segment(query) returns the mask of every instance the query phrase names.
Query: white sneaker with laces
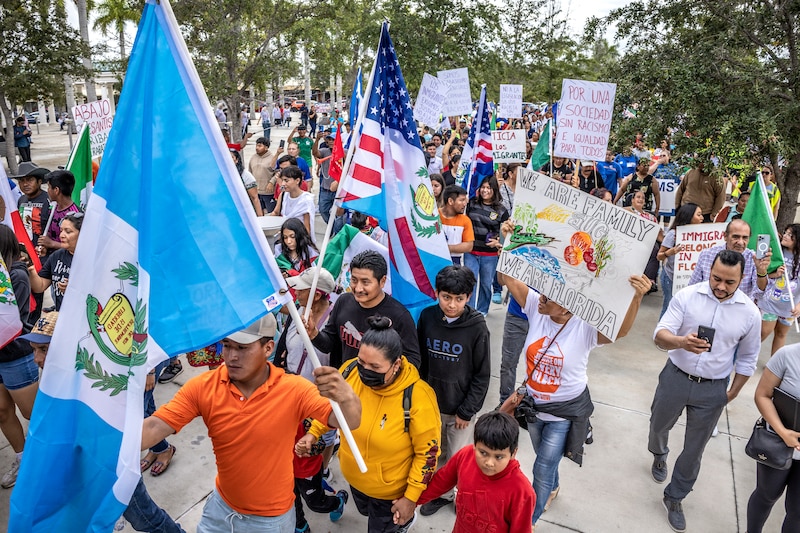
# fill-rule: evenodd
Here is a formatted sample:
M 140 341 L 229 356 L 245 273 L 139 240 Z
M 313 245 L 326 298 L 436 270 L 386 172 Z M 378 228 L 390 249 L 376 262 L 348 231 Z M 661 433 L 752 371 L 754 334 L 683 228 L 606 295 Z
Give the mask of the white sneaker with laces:
M 20 465 L 20 460 L 17 456 L 12 464 L 9 470 L 5 473 L 0 481 L 0 486 L 6 489 L 10 488 L 14 486 L 16 482 Z

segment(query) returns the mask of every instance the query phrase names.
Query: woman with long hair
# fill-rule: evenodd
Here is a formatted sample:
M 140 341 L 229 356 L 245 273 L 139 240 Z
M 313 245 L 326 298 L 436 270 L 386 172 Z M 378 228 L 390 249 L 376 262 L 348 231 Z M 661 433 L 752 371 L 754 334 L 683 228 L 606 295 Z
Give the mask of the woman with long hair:
M 771 349 L 771 355 L 785 345 L 786 339 L 793 320 L 800 316 L 800 240 L 800 224 L 790 224 L 783 233 L 780 240 L 784 262 L 770 277 L 763 296 L 757 302 L 762 314 L 762 322 L 761 335 L 762 342 L 774 333 Z
M 500 227 L 503 222 L 508 219 L 510 215 L 502 203 L 498 183 L 494 176 L 490 176 L 483 179 L 479 186 L 476 196 L 470 201 L 467 207 L 467 214 L 472 222 L 475 238 L 472 250 L 464 258 L 465 264 L 473 273 L 478 280 L 478 285 L 470 298 L 469 305 L 487 316 L 493 293 L 492 285 L 499 257 L 499 253 L 502 248 Z
M 645 209 L 646 203 L 645 194 L 641 189 L 638 189 L 626 195 L 623 203 L 625 209 L 650 221 L 657 223 L 658 219 L 651 213 Z M 664 237 L 663 231 L 659 226 L 659 234 L 645 269 L 644 273 L 652 282 L 652 286 L 648 293 L 657 291 L 657 279 L 659 267 L 657 256 Z
M 313 262 L 320 253 L 307 231 L 303 223 L 298 218 L 288 218 L 282 225 L 275 247 L 275 254 L 277 263 L 285 277 L 298 275 L 306 269 L 311 267 Z
M 693 224 L 700 224 L 703 220 L 702 210 L 696 204 L 688 203 L 680 207 L 677 211 L 672 223 L 663 240 L 657 254 L 658 261 L 662 262 L 661 278 L 661 282 L 664 298 L 660 316 L 663 316 L 667 309 L 672 298 L 672 293 L 675 255 L 684 250 L 684 244 L 676 245 L 676 228 L 684 225 Z
M 767 194 L 774 219 L 777 219 L 780 203 L 781 193 L 777 185 L 777 178 L 775 174 L 774 167 L 770 164 L 764 164 L 761 169 L 761 173 L 764 179 Z
M 312 195 L 301 188 L 303 180 L 303 172 L 296 166 L 291 165 L 280 170 L 279 182 L 281 186 L 281 191 L 275 208 L 271 215 L 296 218 L 302 222 L 312 242 L 316 242 L 314 233 L 315 207 Z
M 442 203 L 442 193 L 446 185 L 444 179 L 442 175 L 438 173 L 432 173 L 429 177 L 431 181 L 432 191 L 436 202 L 437 208 L 441 209 Z
M 56 312 L 60 310 L 68 283 L 72 261 L 84 218 L 84 214 L 79 212 L 73 212 L 64 217 L 60 224 L 60 234 L 61 248 L 49 255 L 38 273 L 30 266 L 28 270 L 31 290 L 36 293 L 42 293 L 50 286 Z

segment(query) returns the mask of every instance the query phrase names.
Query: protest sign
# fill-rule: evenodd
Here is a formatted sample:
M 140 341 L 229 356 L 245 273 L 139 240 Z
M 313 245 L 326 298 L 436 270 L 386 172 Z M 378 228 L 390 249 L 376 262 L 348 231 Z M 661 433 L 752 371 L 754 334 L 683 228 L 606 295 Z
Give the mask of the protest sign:
M 330 113 L 332 109 L 331 104 L 329 103 L 319 103 L 315 105 L 317 114 L 318 113 Z
M 522 117 L 522 97 L 523 85 L 518 85 L 500 84 L 500 94 L 498 116 L 505 118 L 517 118 Z
M 723 223 L 716 223 L 712 224 L 698 224 L 686 225 L 676 228 L 676 244 L 684 246 L 684 250 L 675 254 L 673 280 L 673 295 L 687 286 L 697 263 L 700 253 L 704 250 L 724 243 L 724 235 L 727 224 Z
M 554 156 L 595 160 L 600 161 L 604 160 L 609 138 L 616 88 L 616 84 L 578 80 L 564 79 L 562 85 L 562 95 L 558 107 L 557 136 L 554 142 Z
M 434 126 L 440 123 L 441 112 L 448 92 L 448 86 L 436 77 L 424 72 L 423 79 L 414 106 L 413 114 L 414 119 L 426 125 Z
M 455 69 L 438 72 L 438 78 L 448 87 L 447 94 L 442 112 L 447 116 L 454 116 L 466 114 L 471 114 L 473 109 L 470 91 L 468 68 Z
M 635 291 L 628 280 L 631 275 L 641 275 L 649 258 L 659 231 L 658 225 L 638 215 L 539 173 L 530 173 L 519 178 L 515 195 L 515 204 L 512 216 L 515 226 L 513 233 L 507 237 L 496 270 L 523 282 L 567 309 L 611 340 L 616 338 Z
M 660 196 L 659 215 L 664 216 L 674 216 L 676 211 L 675 200 L 676 192 L 680 184 L 680 180 L 669 178 L 665 178 L 663 179 L 656 179 L 659 185 Z
M 112 126 L 113 120 L 112 112 L 110 103 L 108 99 L 103 99 L 93 102 L 84 104 L 80 104 L 72 108 L 72 113 L 76 126 L 80 128 L 83 123 L 88 123 L 92 153 L 92 158 L 96 158 L 102 156 L 108 136 Z
M 492 151 L 493 163 L 503 163 L 524 162 L 526 158 L 526 136 L 524 130 L 491 130 L 493 153 Z

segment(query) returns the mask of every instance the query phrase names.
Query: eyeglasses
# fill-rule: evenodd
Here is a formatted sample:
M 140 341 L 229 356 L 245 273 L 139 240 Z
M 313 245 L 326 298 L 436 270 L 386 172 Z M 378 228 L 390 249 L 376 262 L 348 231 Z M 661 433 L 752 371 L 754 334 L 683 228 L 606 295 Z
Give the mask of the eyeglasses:
M 765 170 L 761 172 L 763 173 L 761 174 L 765 175 L 769 175 L 772 173 L 768 170 Z

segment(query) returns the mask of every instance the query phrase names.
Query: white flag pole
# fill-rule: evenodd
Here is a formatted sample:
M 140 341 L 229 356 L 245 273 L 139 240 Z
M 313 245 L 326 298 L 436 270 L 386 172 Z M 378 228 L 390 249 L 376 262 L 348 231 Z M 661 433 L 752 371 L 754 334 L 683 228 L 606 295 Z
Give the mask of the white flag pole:
M 374 85 L 374 79 L 378 57 L 378 53 L 376 52 L 372 70 L 367 84 L 367 88 L 362 99 L 358 118 L 353 131 L 351 131 L 351 139 L 343 166 L 339 186 L 337 189 L 337 197 L 332 205 L 326 230 L 317 260 L 317 265 L 321 268 L 323 263 L 332 232 L 333 225 L 336 217 L 336 212 L 340 205 L 336 204 L 341 202 L 341 181 L 344 181 L 350 168 L 354 151 L 360 135 L 362 124 L 366 116 L 369 98 Z M 311 306 L 318 282 L 320 272 L 318 268 L 313 278 L 309 293 L 309 298 L 305 305 L 304 319 L 307 321 L 310 315 Z
M 332 400 L 329 400 L 331 404 L 334 414 L 339 423 L 340 429 L 349 445 L 353 454 L 360 471 L 363 473 L 367 472 L 367 467 L 352 434 L 348 424 L 338 403 Z M 314 368 L 318 368 L 322 366 L 307 331 L 304 326 L 299 313 L 293 301 L 289 301 L 286 305 L 292 318 L 296 325 L 296 329 L 302 340 L 305 348 Z

